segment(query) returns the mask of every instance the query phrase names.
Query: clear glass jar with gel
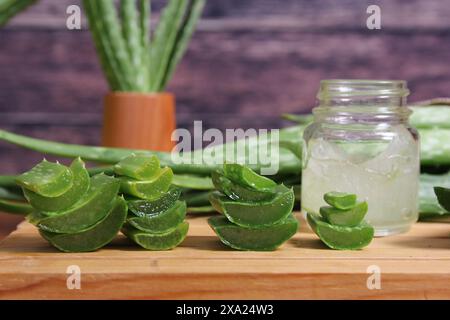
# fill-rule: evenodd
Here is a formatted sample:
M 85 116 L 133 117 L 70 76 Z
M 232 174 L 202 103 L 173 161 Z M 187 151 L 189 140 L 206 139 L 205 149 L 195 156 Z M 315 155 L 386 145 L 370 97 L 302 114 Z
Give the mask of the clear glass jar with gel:
M 383 236 L 405 232 L 418 220 L 418 200 L 420 165 L 419 152 L 419 137 L 417 131 L 409 126 L 408 119 L 411 112 L 406 106 L 406 98 L 409 93 L 406 81 L 354 80 L 323 80 L 318 95 L 319 105 L 313 109 L 314 122 L 306 128 L 303 135 L 302 202 L 302 211 L 318 213 L 320 207 L 326 205 L 323 199 L 324 194 L 331 191 L 347 192 L 356 194 L 359 200 L 367 200 L 369 209 L 365 219 L 375 228 L 375 236 Z

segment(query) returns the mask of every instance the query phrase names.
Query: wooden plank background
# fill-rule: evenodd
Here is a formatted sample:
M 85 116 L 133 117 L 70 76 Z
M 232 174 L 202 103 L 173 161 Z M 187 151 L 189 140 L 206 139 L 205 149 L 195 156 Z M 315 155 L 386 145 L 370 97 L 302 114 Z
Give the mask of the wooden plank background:
M 410 101 L 450 95 L 450 0 L 314 0 L 208 0 L 205 13 L 187 54 L 168 89 L 176 94 L 178 101 L 178 126 L 190 128 L 195 120 L 204 120 L 204 126 L 222 129 L 229 127 L 278 127 L 286 124 L 278 118 L 282 112 L 304 112 L 310 110 L 314 103 L 319 80 L 329 78 L 391 78 L 408 80 L 412 93 Z M 41 0 L 39 3 L 17 17 L 6 28 L 0 29 L 0 127 L 5 129 L 38 137 L 76 143 L 98 144 L 101 121 L 102 97 L 108 89 L 100 69 L 85 21 L 82 31 L 70 31 L 65 28 L 66 9 L 69 4 L 80 4 L 81 0 Z M 23 171 L 41 159 L 40 155 L 0 143 L 0 173 L 14 173 Z M 374 3 L 381 7 L 382 30 L 370 30 L 366 29 L 367 6 Z M 156 19 L 159 10 L 166 1 L 154 0 Z

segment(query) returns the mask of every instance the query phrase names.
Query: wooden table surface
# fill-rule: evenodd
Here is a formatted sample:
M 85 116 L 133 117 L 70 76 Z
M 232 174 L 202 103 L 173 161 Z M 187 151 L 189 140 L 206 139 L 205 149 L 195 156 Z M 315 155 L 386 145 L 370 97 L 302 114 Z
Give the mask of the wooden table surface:
M 89 253 L 61 253 L 55 250 L 40 237 L 34 227 L 27 223 L 22 223 L 18 229 L 0 243 L 0 298 L 53 299 L 79 298 L 84 299 L 96 298 L 203 299 L 289 299 L 356 298 L 360 299 L 379 298 L 416 298 L 421 299 L 450 298 L 450 219 L 437 222 L 417 223 L 408 234 L 375 239 L 369 247 L 360 251 L 336 251 L 327 249 L 309 229 L 298 214 L 301 224 L 300 232 L 276 252 L 241 252 L 232 250 L 222 245 L 207 224 L 205 216 L 190 217 L 190 234 L 181 246 L 171 251 L 153 252 L 143 250 L 131 244 L 121 235 L 109 246 L 97 252 Z M 81 288 L 69 290 L 67 286 L 67 268 L 74 265 L 79 267 Z M 367 282 L 375 277 L 367 268 L 379 268 L 381 289 L 367 289 Z

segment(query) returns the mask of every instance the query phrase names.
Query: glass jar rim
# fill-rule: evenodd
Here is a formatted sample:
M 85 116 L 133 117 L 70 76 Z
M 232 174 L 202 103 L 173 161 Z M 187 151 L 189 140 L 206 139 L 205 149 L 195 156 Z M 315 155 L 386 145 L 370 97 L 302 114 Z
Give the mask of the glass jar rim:
M 407 87 L 407 81 L 403 80 L 387 80 L 353 79 L 329 79 L 320 81 L 320 89 L 317 95 L 318 100 L 323 100 L 346 97 L 359 97 L 363 96 L 372 97 L 400 97 L 400 98 L 408 96 L 410 92 Z

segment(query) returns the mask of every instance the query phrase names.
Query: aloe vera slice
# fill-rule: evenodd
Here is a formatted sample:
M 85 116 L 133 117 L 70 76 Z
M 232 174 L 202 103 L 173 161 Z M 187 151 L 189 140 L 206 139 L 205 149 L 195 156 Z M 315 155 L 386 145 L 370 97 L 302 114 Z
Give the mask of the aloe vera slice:
M 152 250 L 156 251 L 167 250 L 173 249 L 183 242 L 188 232 L 189 226 L 188 222 L 182 222 L 174 229 L 168 232 L 164 233 L 147 233 L 137 229 L 127 224 L 122 228 L 122 232 L 131 240 L 142 247 L 148 250 Z
M 208 223 L 224 244 L 237 250 L 256 251 L 272 251 L 278 248 L 282 244 L 293 236 L 294 236 L 298 228 L 298 222 L 294 216 L 292 215 L 276 224 L 269 227 L 259 228 L 244 228 L 236 225 L 230 222 L 224 217 L 212 217 L 208 219 Z
M 113 207 L 103 219 L 94 227 L 82 232 L 69 234 L 61 234 L 40 230 L 40 234 L 55 247 L 64 252 L 86 252 L 98 250 L 113 240 L 125 222 L 127 211 L 126 201 L 120 197 L 116 197 Z
M 145 232 L 152 233 L 166 233 L 175 228 L 184 221 L 186 214 L 186 203 L 182 201 L 177 201 L 172 207 L 165 211 L 160 213 L 143 217 L 129 217 L 127 220 L 128 223 L 135 228 Z
M 314 214 L 307 213 L 307 220 L 312 229 L 327 246 L 333 249 L 342 250 L 355 250 L 363 248 L 370 244 L 374 235 L 374 231 L 373 227 L 364 222 L 355 227 L 347 227 L 332 225 L 326 222 L 320 217 Z
M 240 185 L 249 187 L 257 190 L 261 190 L 270 189 L 276 186 L 276 183 L 270 179 L 259 175 L 249 168 L 245 166 L 237 164 L 224 164 L 223 169 L 225 177 Z
M 434 190 L 437 197 L 439 203 L 443 208 L 449 212 L 450 212 L 450 190 L 449 188 L 439 187 L 434 187 Z
M 129 210 L 136 216 L 140 217 L 144 217 L 150 215 L 155 215 L 163 212 L 167 210 L 173 206 L 179 198 L 181 194 L 181 190 L 177 187 L 171 186 L 167 192 L 162 197 L 158 199 L 153 201 L 143 200 L 129 200 L 128 203 Z
M 26 198 L 29 202 L 36 210 L 45 211 L 59 211 L 64 210 L 70 207 L 74 204 L 85 194 L 89 187 L 90 182 L 90 178 L 83 161 L 79 158 L 77 158 L 71 163 L 70 169 L 73 175 L 73 185 L 69 190 L 60 196 L 56 197 L 44 197 L 34 192 L 24 188 L 23 191 Z
M 138 155 L 134 154 L 122 160 L 114 166 L 114 172 L 118 175 L 126 176 L 138 180 L 150 180 L 159 172 L 160 168 L 160 164 L 159 159 L 155 156 L 150 157 L 145 155 Z
M 361 202 L 357 204 L 351 209 L 347 210 L 343 210 L 332 207 L 326 206 L 320 208 L 320 213 L 323 218 L 329 223 L 333 225 L 352 227 L 359 225 L 363 220 L 368 210 L 367 202 Z
M 215 209 L 226 216 L 231 222 L 243 227 L 261 227 L 273 225 L 288 217 L 292 211 L 294 203 L 294 195 L 293 190 L 281 185 L 277 187 L 281 190 L 280 191 L 273 200 L 265 202 L 254 202 L 232 201 L 219 193 L 215 192 L 210 195 L 210 202 Z
M 114 204 L 115 199 L 119 189 L 119 181 L 112 177 L 107 176 L 102 173 L 91 178 L 90 188 L 86 193 L 75 205 L 63 212 L 47 217 L 42 217 L 42 214 L 34 213 L 29 217 L 29 221 L 35 224 L 43 230 L 55 233 L 76 233 L 87 230 L 92 227 L 108 214 Z
M 242 186 L 238 184 L 234 183 L 229 179 L 217 171 L 212 173 L 212 180 L 214 185 L 216 189 L 226 195 L 233 200 L 237 200 L 255 202 L 266 201 L 270 200 L 274 198 L 276 194 L 273 190 L 257 190 Z
M 324 199 L 326 203 L 335 208 L 345 210 L 353 208 L 357 203 L 357 196 L 354 194 L 345 193 L 339 192 L 329 192 L 324 195 Z
M 120 178 L 121 184 L 121 192 L 134 196 L 138 198 L 152 201 L 157 199 L 161 197 L 168 191 L 172 181 L 173 173 L 171 169 L 167 167 L 168 168 L 161 169 L 157 175 L 152 178 L 152 180 L 141 181 L 123 177 Z
M 17 177 L 16 183 L 24 188 L 46 197 L 57 197 L 67 192 L 73 186 L 73 176 L 71 170 L 67 167 L 58 163 L 54 163 L 44 160 L 29 171 L 24 173 Z

